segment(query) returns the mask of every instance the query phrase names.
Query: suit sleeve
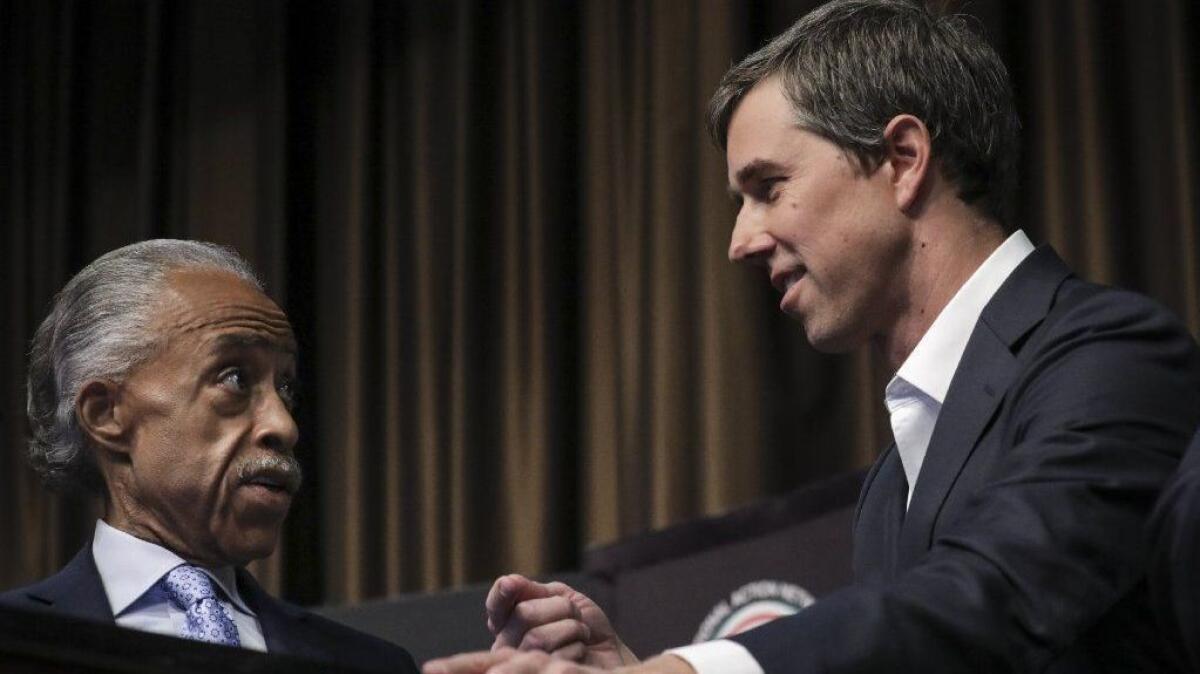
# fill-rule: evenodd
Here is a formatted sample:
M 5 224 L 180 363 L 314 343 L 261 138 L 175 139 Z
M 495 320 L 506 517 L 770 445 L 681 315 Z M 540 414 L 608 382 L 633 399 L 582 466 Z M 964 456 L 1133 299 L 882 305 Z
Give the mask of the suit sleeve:
M 1107 290 L 1075 301 L 1072 308 L 1052 311 L 1019 355 L 1020 370 L 992 424 L 1004 443 L 987 468 L 986 484 L 936 528 L 930 549 L 918 563 L 886 585 L 851 587 L 830 595 L 809 609 L 733 638 L 746 646 L 767 672 L 1040 671 L 1145 579 L 1144 523 L 1157 495 L 1174 469 L 1200 414 L 1200 370 L 1193 340 L 1175 319 L 1145 299 L 1125 293 Z
M 1178 665 L 1186 664 L 1193 671 L 1200 672 L 1200 547 L 1200 431 L 1194 438 L 1179 471 L 1165 490 L 1151 517 L 1148 532 L 1151 555 L 1149 571 L 1149 587 L 1160 628 L 1168 637 Z

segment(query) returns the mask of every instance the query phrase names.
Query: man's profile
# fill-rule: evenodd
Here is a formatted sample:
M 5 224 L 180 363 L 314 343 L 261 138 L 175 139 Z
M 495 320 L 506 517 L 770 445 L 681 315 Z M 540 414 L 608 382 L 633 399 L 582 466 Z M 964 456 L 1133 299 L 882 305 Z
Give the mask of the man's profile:
M 150 632 L 373 669 L 416 671 L 410 655 L 400 647 L 357 632 L 270 597 L 242 567 L 273 552 L 292 499 L 301 482 L 301 470 L 292 452 L 299 434 L 292 416 L 297 347 L 287 315 L 266 296 L 250 267 L 233 252 L 215 245 L 193 241 L 155 240 L 130 245 L 104 255 L 83 269 L 62 289 L 32 342 L 28 381 L 31 462 L 49 485 L 62 489 L 88 491 L 104 499 L 104 512 L 92 539 L 60 573 L 37 584 L 0 595 L 0 604 L 46 610 Z
M 1171 672 L 1148 605 L 1143 528 L 1151 508 L 1200 419 L 1200 357 L 1192 338 L 1171 313 L 1142 296 L 1081 281 L 1048 247 L 1035 247 L 1006 213 L 1015 198 L 1018 124 L 1005 68 L 994 50 L 959 17 L 941 16 L 906 0 L 835 0 L 812 12 L 726 73 L 710 105 L 710 131 L 725 153 L 728 184 L 738 206 L 728 257 L 761 268 L 781 294 L 780 309 L 799 321 L 813 346 L 832 353 L 871 344 L 896 372 L 883 394 L 895 438 L 868 473 L 856 511 L 853 537 L 855 582 L 797 614 L 721 641 L 678 649 L 638 664 L 594 602 L 563 585 L 543 585 L 512 574 L 496 581 L 486 605 L 496 650 L 428 663 L 426 672 L 580 672 L 598 670 L 687 673 L 982 671 Z

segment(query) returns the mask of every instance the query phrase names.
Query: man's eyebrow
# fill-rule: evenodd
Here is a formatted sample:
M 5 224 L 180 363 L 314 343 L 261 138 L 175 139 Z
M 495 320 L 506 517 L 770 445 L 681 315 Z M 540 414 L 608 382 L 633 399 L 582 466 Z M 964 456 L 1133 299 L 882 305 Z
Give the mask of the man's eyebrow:
M 295 356 L 297 349 L 294 339 L 290 338 L 283 339 L 273 338 L 257 333 L 250 333 L 235 332 L 220 335 L 213 341 L 212 350 L 217 351 L 229 348 L 259 347 L 280 351 Z
M 735 175 L 736 184 L 741 185 L 759 179 L 762 175 L 779 171 L 783 169 L 781 165 L 773 161 L 762 159 L 755 159 L 739 169 Z

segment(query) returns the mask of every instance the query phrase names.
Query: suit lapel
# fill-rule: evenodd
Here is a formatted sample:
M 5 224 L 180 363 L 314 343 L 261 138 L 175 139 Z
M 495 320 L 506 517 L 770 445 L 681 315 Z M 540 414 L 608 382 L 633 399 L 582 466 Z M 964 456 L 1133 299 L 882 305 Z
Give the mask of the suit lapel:
M 890 579 L 895 573 L 899 537 L 905 514 L 904 507 L 906 492 L 905 478 L 893 443 L 884 451 L 873 465 L 863 485 L 855 515 L 853 558 L 854 577 L 858 582 L 877 583 Z
M 937 515 L 954 482 L 976 445 L 978 438 L 998 407 L 1016 372 L 1015 359 L 1004 344 L 998 340 L 983 323 L 979 323 L 970 339 L 943 405 L 923 463 L 901 532 L 898 562 L 901 569 L 910 566 L 930 548 L 933 526 Z
M 876 461 L 872 464 L 865 477 L 857 499 L 853 521 L 856 528 L 859 523 L 865 501 L 880 472 L 881 468 L 888 459 L 891 453 L 896 452 L 896 444 L 893 442 L 879 455 Z
M 89 541 L 81 551 L 57 574 L 24 590 L 31 601 L 51 607 L 57 612 L 85 619 L 113 623 L 115 619 L 96 566 Z
M 1008 278 L 985 308 L 975 327 L 953 378 L 931 439 L 901 531 L 898 563 L 901 570 L 915 564 L 930 548 L 937 517 L 955 481 L 999 407 L 1019 370 L 1018 358 L 1013 347 L 1045 318 L 1058 287 L 1070 272 L 1050 248 L 1042 247 L 1031 254 Z
M 249 572 L 239 567 L 237 574 L 239 591 L 243 600 L 255 613 L 261 627 L 268 652 L 314 658 L 320 657 L 324 652 L 314 647 L 311 631 L 303 629 L 307 619 L 307 613 L 299 608 L 272 598 L 257 582 Z

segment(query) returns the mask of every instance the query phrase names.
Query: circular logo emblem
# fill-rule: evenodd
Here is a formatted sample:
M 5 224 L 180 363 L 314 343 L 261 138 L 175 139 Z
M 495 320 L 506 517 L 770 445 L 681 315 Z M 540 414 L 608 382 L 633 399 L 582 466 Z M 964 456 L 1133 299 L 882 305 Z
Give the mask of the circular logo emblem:
M 760 580 L 745 585 L 733 591 L 728 598 L 717 604 L 707 615 L 696 634 L 693 643 L 697 643 L 722 638 L 743 632 L 778 618 L 794 614 L 814 603 L 815 599 L 811 593 L 796 585 L 780 581 Z

